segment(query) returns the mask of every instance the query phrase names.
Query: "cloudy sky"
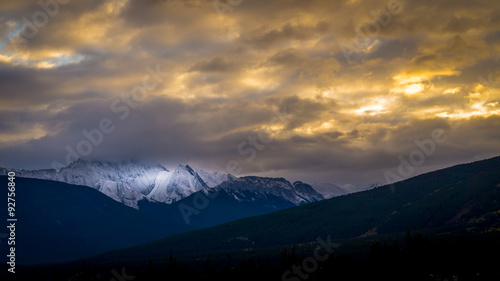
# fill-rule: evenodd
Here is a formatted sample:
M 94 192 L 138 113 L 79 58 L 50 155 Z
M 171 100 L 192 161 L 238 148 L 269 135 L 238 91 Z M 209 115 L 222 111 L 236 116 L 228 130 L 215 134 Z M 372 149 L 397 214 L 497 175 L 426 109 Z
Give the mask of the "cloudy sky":
M 0 166 L 31 169 L 66 165 L 77 157 L 114 161 L 132 159 L 161 163 L 169 169 L 182 162 L 211 171 L 230 171 L 237 175 L 283 176 L 291 180 L 363 185 L 386 180 L 387 172 L 404 177 L 447 166 L 500 155 L 500 6 L 496 0 L 351 0 L 347 1 L 315 0 L 148 0 L 144 1 L 122 0 L 42 0 L 43 6 L 32 0 L 0 1 Z M 397 168 L 406 161 L 416 170 L 407 173 Z

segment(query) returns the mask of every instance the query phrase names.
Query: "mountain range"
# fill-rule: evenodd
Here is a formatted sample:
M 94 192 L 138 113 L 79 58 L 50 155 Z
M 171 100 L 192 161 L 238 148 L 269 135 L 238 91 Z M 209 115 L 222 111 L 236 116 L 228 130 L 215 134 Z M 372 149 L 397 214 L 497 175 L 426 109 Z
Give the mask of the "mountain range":
M 18 238 L 25 247 L 21 247 L 21 254 L 20 262 L 27 264 L 41 262 L 57 262 L 139 244 L 166 236 L 187 231 L 216 225 L 241 218 L 264 214 L 325 199 L 322 195 L 315 191 L 310 185 L 300 182 L 291 183 L 283 178 L 242 177 L 238 178 L 228 174 L 211 173 L 185 165 L 179 165 L 171 172 L 162 166 L 128 161 L 116 163 L 79 160 L 57 171 L 53 169 L 29 171 L 24 170 L 0 169 L 0 174 L 6 175 L 10 171 L 15 171 L 18 201 L 18 214 L 21 218 L 18 227 Z M 199 199 L 207 201 L 206 205 L 200 206 Z M 50 252 L 50 246 L 58 249 Z
M 338 251 L 364 257 L 360 247 L 368 247 L 373 252 L 365 265 L 373 269 L 383 265 L 371 266 L 380 257 L 380 251 L 394 259 L 383 259 L 400 268 L 420 274 L 415 280 L 424 280 L 444 260 L 453 261 L 442 267 L 450 274 L 458 274 L 495 271 L 498 277 L 498 259 L 494 258 L 500 243 L 500 156 L 490 159 L 455 166 L 424 174 L 389 185 L 376 187 L 369 190 L 305 204 L 300 204 L 313 199 L 297 194 L 311 194 L 310 186 L 299 182 L 292 183 L 280 178 L 244 177 L 226 181 L 217 187 L 201 189 L 178 201 L 167 204 L 145 200 L 139 201 L 139 210 L 128 208 L 91 188 L 44 180 L 20 178 L 16 179 L 19 201 L 18 242 L 19 263 L 64 262 L 78 257 L 83 258 L 69 263 L 53 265 L 39 265 L 32 268 L 38 273 L 42 268 L 49 280 L 54 274 L 64 281 L 86 264 L 108 272 L 116 266 L 124 266 L 146 279 L 155 264 L 160 276 L 170 276 L 178 269 L 182 277 L 191 274 L 202 280 L 210 264 L 220 267 L 209 272 L 221 275 L 249 274 L 256 271 L 251 267 L 246 269 L 244 261 L 264 261 L 274 265 L 273 276 L 279 278 L 294 264 L 285 261 L 301 253 L 305 259 L 324 245 L 341 244 Z M 330 267 L 320 266 L 318 271 L 333 274 L 343 267 L 335 267 L 336 262 L 346 262 L 350 259 L 341 255 Z M 190 214 L 190 224 L 184 222 L 178 211 L 182 203 L 196 210 Z M 270 209 L 282 210 L 256 215 L 248 210 L 263 208 L 265 201 Z M 210 218 L 224 215 L 228 222 L 214 225 Z M 416 260 L 429 260 L 427 268 L 413 268 Z M 362 272 L 350 267 L 345 269 L 349 278 L 355 271 L 358 276 Z M 369 271 L 357 280 L 365 280 L 374 271 Z M 400 276 L 391 270 L 392 280 L 400 280 Z M 274 189 L 264 194 L 256 193 L 256 187 L 261 190 Z M 184 270 L 172 257 L 182 261 Z M 0 181 L 6 182 L 8 177 L 0 176 Z M 291 256 L 283 249 L 292 248 Z M 386 239 L 383 245 L 377 244 L 380 239 Z M 395 244 L 391 247 L 386 244 L 387 240 Z M 485 278 L 469 280 L 498 280 Z M 7 194 L 0 194 L 1 201 Z M 237 270 L 231 269 L 240 263 Z M 412 239 L 410 233 L 416 233 Z M 429 246 L 431 242 L 438 246 Z
M 456 166 L 424 174 L 396 183 L 392 187 L 388 185 L 357 193 L 290 208 L 268 214 L 232 221 L 225 224 L 171 236 L 154 242 L 98 256 L 87 260 L 94 262 L 107 262 L 111 260 L 134 261 L 165 257 L 171 252 L 180 255 L 199 257 L 198 253 L 202 252 L 206 256 L 217 256 L 217 253 L 246 252 L 247 256 L 270 249 L 282 249 L 292 245 L 310 247 L 311 254 L 317 244 L 318 237 L 348 244 L 356 243 L 361 239 L 374 239 L 378 237 L 394 238 L 408 231 L 423 233 L 427 235 L 436 235 L 438 240 L 455 233 L 463 241 L 463 235 L 474 237 L 496 237 L 497 248 L 500 235 L 500 156 L 490 159 Z M 489 259 L 487 255 L 483 257 Z
M 230 174 L 214 172 L 208 172 L 185 165 L 178 165 L 172 172 L 158 164 L 141 163 L 136 161 L 109 162 L 89 161 L 80 159 L 60 169 L 22 170 L 0 168 L 0 175 L 7 175 L 8 171 L 14 171 L 20 177 L 50 180 L 72 184 L 86 186 L 94 188 L 113 199 L 130 207 L 139 208 L 139 201 L 144 200 L 162 203 L 171 204 L 202 190 L 218 187 L 226 181 L 238 180 L 238 178 Z M 280 197 L 296 206 L 301 204 L 313 202 L 362 190 L 352 186 L 352 190 L 332 184 L 318 184 L 313 187 L 303 182 L 298 189 L 290 183 L 283 179 L 279 179 L 274 186 L 281 188 L 277 189 L 265 187 L 270 184 L 269 179 L 259 181 L 257 177 L 253 177 L 250 185 L 263 196 L 272 195 Z M 246 200 L 241 196 L 249 190 L 242 190 L 242 185 L 236 183 L 229 186 L 236 189 L 231 191 L 226 190 L 237 200 Z M 260 183 L 263 189 L 258 188 Z
M 234 177 L 228 174 L 210 173 L 200 170 L 195 170 L 187 165 L 179 165 L 175 170 L 171 172 L 161 165 L 155 164 L 140 163 L 135 161 L 110 162 L 88 161 L 80 159 L 59 170 L 54 169 L 32 170 L 17 170 L 0 168 L 0 175 L 6 175 L 8 171 L 13 171 L 21 177 L 52 180 L 72 184 L 93 187 L 115 200 L 133 208 L 138 208 L 137 202 L 143 199 L 170 204 L 204 188 L 213 187 Z

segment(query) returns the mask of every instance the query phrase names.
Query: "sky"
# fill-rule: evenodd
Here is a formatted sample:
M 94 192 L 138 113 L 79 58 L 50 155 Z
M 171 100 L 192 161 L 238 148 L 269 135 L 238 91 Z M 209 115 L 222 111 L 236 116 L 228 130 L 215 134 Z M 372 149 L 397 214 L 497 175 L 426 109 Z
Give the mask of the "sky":
M 369 0 L 329 1 L 311 0 L 147 0 L 143 1 L 121 0 L 45 0 L 39 1 L 11 0 L 0 2 L 0 166 L 25 169 L 56 168 L 66 165 L 78 158 L 103 161 L 134 160 L 159 163 L 172 170 L 177 164 L 187 164 L 210 171 L 230 172 L 236 176 L 257 175 L 315 182 L 363 185 L 401 180 L 423 172 L 500 155 L 500 6 L 496 0 Z

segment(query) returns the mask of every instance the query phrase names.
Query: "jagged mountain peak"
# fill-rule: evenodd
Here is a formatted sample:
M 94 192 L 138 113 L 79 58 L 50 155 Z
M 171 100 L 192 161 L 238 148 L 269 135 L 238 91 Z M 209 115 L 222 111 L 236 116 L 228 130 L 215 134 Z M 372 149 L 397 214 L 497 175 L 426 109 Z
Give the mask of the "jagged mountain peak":
M 188 165 L 179 164 L 176 168 L 175 167 L 174 173 L 186 173 L 186 172 L 192 175 L 193 176 L 197 173 Z
M 185 165 L 186 170 L 190 173 L 192 174 L 190 175 L 194 175 L 195 173 L 195 172 L 189 165 Z
M 284 178 L 280 177 L 276 178 L 268 177 L 248 176 L 244 176 L 246 177 L 242 177 L 238 178 L 238 180 L 250 182 L 259 183 L 273 182 L 274 183 L 280 183 L 290 187 L 294 187 L 293 186 L 289 181 Z
M 138 208 L 137 201 L 145 199 L 167 203 L 177 201 L 199 190 L 216 186 L 225 181 L 235 179 L 233 175 L 218 173 L 212 173 L 197 169 L 185 164 L 180 164 L 171 172 L 162 165 L 140 162 L 136 160 L 108 161 L 89 160 L 81 158 L 58 170 L 51 169 L 27 171 L 23 170 L 16 170 L 16 174 L 21 177 L 45 179 L 92 187 L 102 192 L 112 198 L 128 206 Z M 0 168 L 0 174 L 7 174 L 7 169 Z
M 79 158 L 79 159 L 74 161 L 67 166 L 62 168 L 61 170 L 65 169 L 86 168 L 90 168 L 111 169 L 118 170 L 126 168 L 135 168 L 152 169 L 156 169 L 162 171 L 169 171 L 161 165 L 157 164 L 153 164 L 145 162 L 141 162 L 136 160 L 130 159 L 131 160 L 111 161 L 87 160 Z
M 222 190 L 230 194 L 238 201 L 249 201 L 254 200 L 255 197 L 266 198 L 268 194 L 277 197 L 296 205 L 318 201 L 324 199 L 324 197 L 313 189 L 310 185 L 300 182 L 291 183 L 287 180 L 283 178 L 275 178 L 251 176 L 247 176 L 228 181 L 214 189 Z
M 275 178 L 267 177 L 249 176 L 238 178 L 230 174 L 214 172 L 208 172 L 191 166 L 187 164 L 179 164 L 171 171 L 158 164 L 145 163 L 134 160 L 128 160 L 112 162 L 79 159 L 58 170 L 42 170 L 28 171 L 20 170 L 18 175 L 24 177 L 53 180 L 73 184 L 89 186 L 98 190 L 117 201 L 134 208 L 138 208 L 138 201 L 145 199 L 150 201 L 170 204 L 180 200 L 196 192 L 213 188 L 226 189 L 236 200 L 243 200 L 257 198 L 281 198 L 289 204 L 298 205 L 324 199 L 322 195 L 318 193 L 308 184 L 298 181 L 292 183 L 281 177 Z
M 231 174 L 212 173 L 197 169 L 187 165 L 181 165 L 181 164 L 176 167 L 172 173 L 164 173 L 158 178 L 152 191 L 149 193 L 147 198 L 152 201 L 161 202 L 169 204 L 180 200 L 195 192 L 219 185 L 224 182 L 234 178 Z

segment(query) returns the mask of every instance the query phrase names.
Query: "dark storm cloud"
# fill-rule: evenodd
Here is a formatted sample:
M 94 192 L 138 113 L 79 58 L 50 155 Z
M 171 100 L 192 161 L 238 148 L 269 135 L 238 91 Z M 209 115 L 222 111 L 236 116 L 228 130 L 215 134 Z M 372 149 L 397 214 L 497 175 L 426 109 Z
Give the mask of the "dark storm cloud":
M 225 72 L 234 71 L 238 69 L 239 68 L 237 64 L 233 62 L 228 61 L 223 57 L 217 56 L 207 61 L 199 62 L 194 65 L 190 68 L 190 71 L 213 72 Z
M 8 111 L 2 111 L 0 114 L 0 130 L 3 133 L 17 133 L 22 132 L 29 126 L 37 121 L 37 118 L 40 118 L 40 113 L 36 112 L 35 114 L 31 113 L 24 112 Z
M 286 49 L 288 50 L 281 51 L 275 54 L 271 57 L 270 57 L 266 63 L 266 65 L 281 65 L 286 67 L 287 66 L 293 66 L 298 65 L 304 62 L 306 58 L 305 57 L 301 52 L 295 49 Z
M 328 24 L 324 22 L 319 22 L 314 26 L 307 26 L 303 25 L 293 26 L 288 23 L 278 28 L 269 30 L 264 29 L 260 29 L 250 30 L 248 37 L 243 37 L 242 42 L 249 44 L 258 48 L 266 48 L 284 41 L 293 40 L 299 40 L 301 41 L 309 39 L 317 35 L 323 34 L 328 32 L 329 28 Z
M 389 138 L 372 147 L 359 147 L 353 146 L 353 141 L 359 133 L 349 134 L 334 141 L 330 140 L 322 144 L 322 138 L 313 137 L 295 142 L 276 142 L 257 156 L 261 157 L 254 165 L 241 161 L 248 171 L 264 173 L 269 170 L 280 170 L 284 173 L 298 172 L 301 176 L 294 176 L 294 179 L 302 179 L 312 182 L 327 178 L 348 179 L 353 179 L 349 183 L 360 184 L 365 182 L 365 178 L 370 178 L 374 181 L 385 183 L 384 172 L 388 171 L 395 172 L 399 164 L 398 155 L 408 159 L 410 153 L 420 148 L 415 144 L 415 140 L 421 140 L 430 139 L 434 129 L 443 129 L 448 140 L 441 144 L 436 144 L 435 153 L 425 159 L 424 165 L 415 168 L 418 172 L 429 171 L 429 167 L 435 168 L 450 163 L 455 164 L 468 161 L 482 157 L 492 157 L 496 155 L 493 148 L 496 145 L 489 141 L 483 142 L 469 132 L 478 132 L 476 126 L 483 120 L 474 120 L 455 130 L 451 128 L 451 124 L 443 123 L 441 119 L 436 121 L 416 122 L 391 131 Z M 486 120 L 487 125 L 481 126 L 481 136 L 490 139 L 499 137 L 497 127 L 500 121 L 499 117 L 491 117 Z M 482 154 L 485 148 L 492 152 Z M 459 148 L 461 153 L 456 153 Z

